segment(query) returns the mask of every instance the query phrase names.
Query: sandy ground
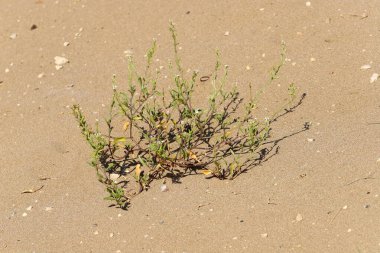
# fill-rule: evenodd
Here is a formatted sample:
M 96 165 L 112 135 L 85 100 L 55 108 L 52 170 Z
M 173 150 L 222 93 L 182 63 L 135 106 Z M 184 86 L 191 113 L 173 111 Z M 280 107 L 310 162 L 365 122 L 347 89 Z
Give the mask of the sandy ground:
M 296 0 L 183 1 L 77 0 L 0 0 L 0 200 L 0 252 L 380 252 L 380 186 L 379 181 L 380 125 L 370 123 L 380 122 L 380 80 L 370 83 L 371 75 L 380 72 L 380 0 L 350 1 L 311 1 L 310 6 L 304 1 Z M 132 50 L 138 63 L 144 60 L 143 56 L 153 37 L 159 42 L 158 64 L 165 65 L 172 54 L 168 24 L 169 18 L 177 24 L 183 61 L 190 69 L 198 69 L 205 75 L 213 68 L 216 48 L 221 50 L 224 63 L 231 66 L 230 84 L 261 83 L 268 75 L 268 69 L 277 62 L 281 39 L 287 43 L 287 63 L 269 98 L 276 98 L 277 91 L 294 81 L 307 97 L 297 110 L 283 118 L 274 128 L 275 136 L 282 136 L 300 129 L 306 120 L 312 122 L 312 129 L 281 141 L 280 153 L 267 162 L 232 181 L 204 180 L 202 176 L 187 177 L 179 184 L 169 186 L 169 192 L 161 192 L 157 183 L 134 200 L 128 212 L 111 207 L 102 199 L 106 195 L 93 170 L 87 163 L 90 151 L 79 132 L 75 121 L 67 107 L 79 102 L 92 123 L 105 114 L 111 88 L 111 76 L 116 74 L 121 82 L 126 80 L 126 65 L 125 50 Z M 55 69 L 54 56 L 63 56 L 70 60 L 60 71 Z M 21 194 L 24 190 L 41 188 L 37 193 Z M 368 63 L 371 69 L 360 69 Z M 40 177 L 52 178 L 41 182 Z

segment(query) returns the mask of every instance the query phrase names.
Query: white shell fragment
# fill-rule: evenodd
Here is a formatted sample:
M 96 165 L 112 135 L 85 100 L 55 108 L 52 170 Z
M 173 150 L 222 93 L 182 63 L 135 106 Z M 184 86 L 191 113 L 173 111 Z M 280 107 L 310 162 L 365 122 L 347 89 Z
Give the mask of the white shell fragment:
M 376 80 L 377 82 L 377 80 L 379 76 L 379 74 L 377 73 L 373 73 L 371 77 L 370 78 L 370 83 L 374 83 Z
M 359 68 L 362 70 L 366 70 L 371 68 L 371 65 L 367 64 L 363 65 Z
M 54 67 L 58 70 L 64 67 L 62 66 L 69 62 L 69 60 L 67 58 L 59 56 L 55 56 L 54 59 L 56 66 Z
M 167 184 L 164 184 L 160 186 L 161 193 L 162 192 L 167 192 L 169 190 L 167 186 L 165 185 Z
M 9 37 L 11 39 L 16 39 L 17 38 L 17 34 L 16 33 L 12 33 Z

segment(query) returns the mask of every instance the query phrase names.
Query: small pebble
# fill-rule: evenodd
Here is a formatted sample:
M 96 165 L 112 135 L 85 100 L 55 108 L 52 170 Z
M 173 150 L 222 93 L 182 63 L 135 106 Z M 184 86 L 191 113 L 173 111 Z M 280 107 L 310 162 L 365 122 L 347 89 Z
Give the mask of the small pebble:
M 224 34 L 224 36 L 229 36 L 230 34 L 229 30 L 228 32 L 227 30 Z
M 114 235 L 114 233 L 110 233 L 109 236 L 111 239 Z
M 371 77 L 370 78 L 370 83 L 374 83 L 376 80 L 377 82 L 377 80 L 379 76 L 379 74 L 377 73 L 373 73 Z
M 9 37 L 11 39 L 16 39 L 17 38 L 17 34 L 16 33 L 12 33 Z
M 65 64 L 69 62 L 69 60 L 67 58 L 59 56 L 55 56 L 54 58 L 55 64 L 59 66 L 63 66 Z
M 40 79 L 46 75 L 44 73 L 40 73 L 37 77 Z
M 9 68 L 6 68 L 5 71 L 5 73 L 9 73 L 10 72 Z
M 303 220 L 303 218 L 301 214 L 297 214 L 296 219 L 297 222 L 299 222 Z
M 349 207 L 346 205 L 341 208 L 344 210 L 345 210 Z
M 236 240 L 238 239 L 238 237 L 234 237 L 231 239 Z
M 307 141 L 310 142 L 314 142 L 316 140 L 313 138 L 307 138 Z
M 28 214 L 24 212 L 22 215 L 24 217 L 26 217 Z
M 27 211 L 31 211 L 32 210 L 32 206 L 30 206 L 26 208 Z
M 249 65 L 247 65 L 246 68 L 246 70 L 250 70 L 251 69 Z
M 164 184 L 160 186 L 161 193 L 162 192 L 167 192 L 169 190 L 167 186 L 165 185 L 167 184 Z
M 45 207 L 45 211 L 49 211 L 47 212 L 52 211 L 53 208 L 51 207 Z
M 111 173 L 110 176 L 109 176 L 112 181 L 116 181 L 119 177 L 119 174 L 115 173 Z
M 368 204 L 367 204 L 363 207 L 367 209 L 371 206 Z
M 268 236 L 268 234 L 266 233 L 264 233 L 262 234 L 261 235 L 262 238 L 267 238 Z
M 371 65 L 367 64 L 365 65 L 363 65 L 359 68 L 362 70 L 366 70 L 371 68 Z
M 311 6 L 311 2 L 309 1 L 305 3 L 307 7 L 310 7 Z
M 63 45 L 64 46 L 66 47 L 70 45 L 70 43 L 68 42 L 64 42 Z
M 313 58 L 310 58 L 311 63 L 312 62 L 315 62 L 316 60 L 316 59 L 312 57 Z
M 96 231 L 95 230 L 94 235 L 98 235 L 99 233 L 100 232 Z
M 131 50 L 125 50 L 124 53 L 126 57 L 131 57 L 133 55 L 133 51 Z
M 347 231 L 349 234 L 352 230 L 353 229 L 348 229 Z
M 33 24 L 30 28 L 30 30 L 34 30 L 38 28 L 37 25 Z

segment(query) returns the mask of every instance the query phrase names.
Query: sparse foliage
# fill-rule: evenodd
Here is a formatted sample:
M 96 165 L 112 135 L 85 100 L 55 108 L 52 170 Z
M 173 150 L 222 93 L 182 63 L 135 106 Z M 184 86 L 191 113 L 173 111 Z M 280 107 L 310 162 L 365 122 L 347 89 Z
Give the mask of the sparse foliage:
M 175 58 L 173 70 L 177 73 L 173 78 L 174 87 L 165 92 L 158 88 L 160 70 L 152 71 L 152 62 L 157 48 L 155 40 L 147 53 L 147 63 L 144 75 L 139 75 L 135 69 L 133 59 L 129 56 L 128 90 L 119 92 L 114 78 L 113 93 L 109 115 L 106 120 L 107 134 L 100 133 L 97 126 L 94 131 L 88 124 L 78 104 L 72 107 L 73 113 L 79 124 L 82 133 L 93 150 L 91 165 L 96 168 L 99 180 L 105 185 L 109 196 L 105 199 L 114 201 L 120 208 L 126 208 L 133 196 L 147 189 L 152 181 L 166 177 L 170 177 L 175 181 L 187 175 L 202 173 L 210 177 L 216 177 L 220 179 L 233 179 L 262 160 L 267 153 L 263 146 L 270 136 L 271 124 L 278 115 L 292 105 L 296 97 L 296 88 L 292 83 L 289 88 L 289 98 L 281 108 L 270 117 L 260 120 L 255 117 L 254 112 L 265 88 L 277 78 L 285 58 L 285 46 L 282 51 L 280 63 L 272 69 L 268 82 L 254 96 L 251 86 L 249 89 L 251 96 L 244 102 L 236 86 L 229 90 L 225 87 L 227 81 L 228 67 L 222 67 L 218 52 L 214 73 L 211 79 L 213 90 L 208 99 L 207 106 L 203 108 L 197 107 L 193 96 L 199 76 L 195 71 L 189 79 L 185 77 L 178 52 L 178 44 L 176 31 L 174 25 L 170 23 L 170 30 L 173 39 Z M 121 135 L 114 135 L 115 128 L 124 130 Z M 123 122 L 122 126 L 114 122 Z

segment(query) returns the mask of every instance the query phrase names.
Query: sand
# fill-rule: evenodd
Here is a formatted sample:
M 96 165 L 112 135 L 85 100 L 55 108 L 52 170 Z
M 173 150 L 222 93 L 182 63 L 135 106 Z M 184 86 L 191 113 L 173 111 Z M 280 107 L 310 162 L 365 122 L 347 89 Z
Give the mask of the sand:
M 380 43 L 380 2 L 375 0 L 361 1 L 247 1 L 202 1 L 58 0 L 14 1 L 0 0 L 0 178 L 0 252 L 380 252 L 380 186 L 379 182 L 380 130 L 380 121 L 380 80 L 373 80 L 374 73 L 380 73 L 380 57 L 378 47 Z M 144 53 L 154 37 L 158 39 L 159 49 L 156 64 L 164 66 L 173 55 L 168 28 L 169 19 L 176 22 L 184 65 L 191 69 L 197 69 L 204 75 L 209 74 L 215 64 L 215 49 L 220 49 L 224 63 L 230 66 L 230 84 L 244 85 L 250 82 L 256 85 L 264 81 L 270 69 L 278 60 L 281 40 L 287 44 L 287 63 L 264 102 L 281 99 L 280 93 L 292 81 L 307 95 L 301 106 L 278 122 L 273 129 L 275 138 L 300 130 L 305 122 L 312 122 L 312 129 L 281 140 L 279 154 L 232 181 L 206 180 L 201 175 L 184 178 L 180 184 L 168 184 L 168 191 L 160 192 L 160 182 L 153 184 L 150 190 L 136 197 L 128 211 L 108 207 L 103 186 L 97 182 L 94 170 L 87 164 L 90 152 L 68 107 L 79 102 L 91 123 L 104 117 L 112 90 L 111 79 L 114 73 L 122 84 L 126 79 L 127 67 L 125 54 L 133 51 L 138 65 L 144 62 Z M 36 193 L 21 193 L 36 190 L 42 186 Z

